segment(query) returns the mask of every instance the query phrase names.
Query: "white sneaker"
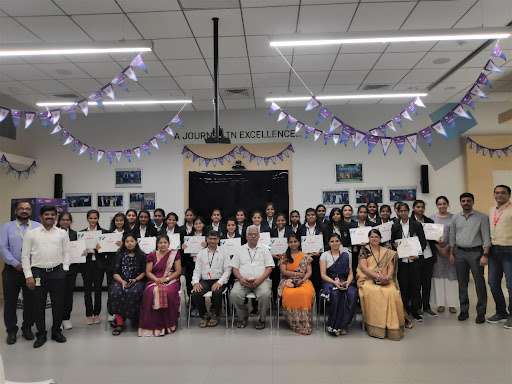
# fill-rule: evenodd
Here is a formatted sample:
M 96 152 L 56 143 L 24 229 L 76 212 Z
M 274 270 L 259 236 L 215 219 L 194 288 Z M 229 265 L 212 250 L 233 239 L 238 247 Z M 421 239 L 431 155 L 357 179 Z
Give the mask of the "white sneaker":
M 108 318 L 108 322 L 111 322 L 115 320 L 115 316 L 114 315 L 110 315 L 109 313 Z
M 62 325 L 65 331 L 66 330 L 72 329 L 72 324 L 70 320 L 64 320 L 62 321 Z

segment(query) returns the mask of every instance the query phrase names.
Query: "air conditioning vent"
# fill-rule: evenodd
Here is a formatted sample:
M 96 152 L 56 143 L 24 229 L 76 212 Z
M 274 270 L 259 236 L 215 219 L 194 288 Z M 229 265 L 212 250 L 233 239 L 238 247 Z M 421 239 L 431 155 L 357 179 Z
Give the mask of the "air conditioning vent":
M 222 98 L 228 100 L 252 99 L 252 93 L 253 92 L 248 89 L 224 89 L 220 92 Z
M 72 93 L 64 93 L 62 94 L 54 94 L 53 96 L 60 98 L 69 99 L 76 99 L 80 98 L 80 96 Z
M 364 91 L 378 90 L 383 89 L 388 89 L 389 87 L 389 85 L 385 84 L 366 84 L 363 88 Z

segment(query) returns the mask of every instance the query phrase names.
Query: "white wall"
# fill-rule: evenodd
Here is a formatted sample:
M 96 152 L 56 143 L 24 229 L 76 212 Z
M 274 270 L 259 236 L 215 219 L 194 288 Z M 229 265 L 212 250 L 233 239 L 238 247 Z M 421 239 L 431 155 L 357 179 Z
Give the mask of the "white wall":
M 72 145 L 62 146 L 59 135 L 50 135 L 51 128 L 43 128 L 37 121 L 25 131 L 20 124 L 16 141 L 0 138 L 0 150 L 36 159 L 38 167 L 28 180 L 22 178 L 18 180 L 0 171 L 0 223 L 9 220 L 10 199 L 14 197 L 53 197 L 53 174 L 62 172 L 64 193 L 89 192 L 114 192 L 114 168 L 143 167 L 143 189 L 123 189 L 126 200 L 130 191 L 157 192 L 157 205 L 168 211 L 172 210 L 183 216 L 184 207 L 183 182 L 183 157 L 180 152 L 185 144 L 203 142 L 199 140 L 170 139 L 167 145 L 159 142 L 160 150 L 151 148 L 151 157 L 143 153 L 140 160 L 134 159 L 130 165 L 124 157 L 119 164 L 108 165 L 106 157 L 99 163 L 89 160 L 87 152 L 80 157 L 71 150 Z M 296 152 L 293 156 L 293 177 L 294 199 L 292 208 L 301 211 L 320 202 L 322 189 L 337 188 L 344 185 L 334 183 L 334 164 L 339 163 L 364 163 L 364 183 L 351 184 L 351 203 L 355 206 L 355 186 L 368 187 L 380 187 L 399 186 L 419 185 L 421 164 L 429 164 L 419 147 L 416 155 L 407 142 L 403 154 L 399 156 L 393 144 L 387 156 L 383 156 L 380 143 L 369 156 L 364 142 L 356 149 L 349 145 L 346 149 L 341 143 L 336 148 L 331 141 L 326 147 L 322 138 L 315 143 L 312 136 L 305 141 L 302 131 L 299 138 L 241 139 L 232 140 L 233 144 L 255 142 L 292 142 Z M 91 113 L 88 118 L 80 114 L 75 122 L 63 117 L 61 124 L 77 138 L 94 147 L 112 150 L 119 150 L 134 147 L 151 138 L 163 128 L 173 116 L 172 112 L 109 113 Z M 434 199 L 443 193 L 453 202 L 452 211 L 458 210 L 458 196 L 464 189 L 464 171 L 461 156 L 436 172 L 430 167 L 430 193 L 426 195 L 417 194 L 427 202 L 427 214 L 434 211 Z M 387 121 L 400 111 L 401 105 L 347 105 L 330 108 L 334 113 L 348 123 L 360 130 L 370 129 Z M 234 110 L 221 112 L 221 124 L 226 131 L 281 130 L 286 129 L 286 122 L 276 123 L 277 114 L 269 117 L 268 110 L 254 110 Z M 479 124 L 465 134 L 512 134 L 512 126 L 502 127 L 497 125 L 497 114 L 509 108 L 511 104 L 501 103 L 478 103 L 474 114 Z M 172 126 L 179 133 L 194 131 L 212 131 L 212 112 L 182 112 L 181 117 L 185 127 Z M 419 108 L 419 115 L 414 122 L 405 122 L 400 134 L 415 132 L 431 123 L 428 114 L 440 107 L 429 104 L 427 110 Z M 305 112 L 302 107 L 284 109 L 305 123 L 313 125 L 316 120 L 317 111 Z M 80 229 L 86 225 L 84 214 L 75 214 L 74 228 Z M 107 226 L 108 219 L 114 214 L 105 213 L 100 220 L 101 225 Z M 328 122 L 320 124 L 321 129 L 327 130 Z M 455 140 L 453 146 L 462 145 Z

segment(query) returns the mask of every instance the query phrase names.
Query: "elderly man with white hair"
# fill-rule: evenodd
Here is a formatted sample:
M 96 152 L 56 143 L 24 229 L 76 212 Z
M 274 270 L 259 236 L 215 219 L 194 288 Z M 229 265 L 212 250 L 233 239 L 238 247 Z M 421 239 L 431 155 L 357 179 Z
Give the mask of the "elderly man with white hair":
M 235 307 L 239 320 L 236 324 L 238 328 L 245 328 L 247 324 L 248 314 L 247 304 L 244 303 L 246 296 L 252 292 L 256 295 L 258 301 L 260 317 L 256 325 L 256 329 L 260 330 L 265 328 L 265 321 L 270 303 L 272 284 L 269 277 L 275 264 L 269 250 L 266 246 L 258 244 L 259 236 L 260 232 L 257 226 L 252 225 L 247 228 L 246 234 L 247 242 L 233 258 L 231 264 L 233 273 L 237 280 L 234 285 L 230 296 L 231 300 Z

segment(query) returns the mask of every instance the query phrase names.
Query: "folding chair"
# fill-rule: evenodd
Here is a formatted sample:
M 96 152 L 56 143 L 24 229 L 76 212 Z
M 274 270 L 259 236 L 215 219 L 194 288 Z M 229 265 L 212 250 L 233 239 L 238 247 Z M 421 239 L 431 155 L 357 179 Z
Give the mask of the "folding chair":
M 316 326 L 317 330 L 319 329 L 318 316 L 316 300 L 316 292 L 315 292 L 312 310 L 313 316 L 317 317 L 316 318 Z M 280 329 L 280 311 L 281 297 L 278 296 L 277 301 L 277 331 L 281 330 Z M 314 323 L 315 319 L 313 319 Z
M 272 291 L 271 293 L 269 309 L 270 307 L 270 330 L 273 331 L 273 327 L 272 300 L 273 302 Z M 231 303 L 232 317 L 232 322 L 231 327 L 232 331 L 234 329 L 235 309 L 234 305 L 235 304 Z M 252 293 L 247 294 L 245 298 L 248 299 L 256 299 L 256 295 L 255 294 L 251 292 Z M 261 310 L 267 310 L 265 309 L 261 308 L 263 309 Z
M 228 329 L 228 302 L 227 298 L 228 288 L 226 287 L 222 292 L 225 314 L 226 329 Z M 191 304 L 191 299 L 188 306 L 187 329 L 188 328 L 190 327 L 191 309 L 192 305 Z M 212 296 L 212 291 L 210 290 L 204 294 L 203 297 L 206 298 L 211 298 Z

